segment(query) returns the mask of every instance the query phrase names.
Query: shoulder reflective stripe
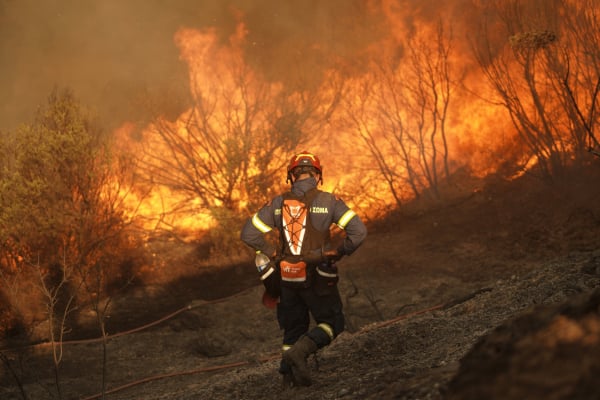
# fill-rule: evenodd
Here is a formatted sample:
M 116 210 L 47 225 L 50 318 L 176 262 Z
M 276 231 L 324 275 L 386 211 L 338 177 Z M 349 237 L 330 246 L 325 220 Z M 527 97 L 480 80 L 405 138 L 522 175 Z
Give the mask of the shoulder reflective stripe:
M 349 210 L 346 211 L 339 220 L 337 224 L 340 228 L 344 229 L 348 223 L 356 214 L 355 212 L 349 209 Z
M 292 347 L 292 345 L 284 344 L 282 347 L 282 351 L 284 352 L 288 350 Z
M 258 214 L 255 214 L 252 218 L 252 222 L 253 226 L 257 228 L 260 232 L 265 233 L 266 233 L 272 230 L 272 228 L 265 224 L 258 216 Z
M 334 338 L 334 332 L 332 328 L 329 324 L 323 323 L 316 325 L 325 332 L 330 338 L 332 341 Z

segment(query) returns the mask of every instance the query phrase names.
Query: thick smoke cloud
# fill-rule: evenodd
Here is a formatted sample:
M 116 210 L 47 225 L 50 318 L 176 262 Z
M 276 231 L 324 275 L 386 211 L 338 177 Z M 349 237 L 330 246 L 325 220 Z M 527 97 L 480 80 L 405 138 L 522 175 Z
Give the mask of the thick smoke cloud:
M 179 27 L 203 28 L 216 25 L 224 41 L 234 30 L 239 19 L 245 22 L 248 30 L 246 60 L 269 79 L 286 80 L 293 68 L 301 69 L 304 79 L 316 78 L 337 57 L 349 59 L 366 47 L 382 33 L 382 15 L 369 11 L 376 2 L 364 0 L 311 0 L 298 1 L 258 0 L 0 0 L 0 87 L 3 100 L 0 104 L 0 131 L 15 128 L 18 124 L 30 121 L 37 106 L 43 105 L 53 88 L 70 88 L 85 105 L 94 109 L 108 126 L 115 126 L 124 120 L 143 119 L 146 102 L 159 98 L 165 113 L 175 115 L 184 107 L 189 91 L 187 87 L 187 67 L 181 60 L 172 38 Z M 401 7 L 423 11 L 423 1 L 398 0 Z
M 202 25 L 208 22 L 199 8 L 187 7 L 185 3 L 137 0 L 118 1 L 114 0 L 95 1 L 91 0 L 2 0 L 0 8 L 0 84 L 4 100 L 0 104 L 0 129 L 7 129 L 30 119 L 35 108 L 43 103 L 54 87 L 72 89 L 77 97 L 105 118 L 121 119 L 136 106 L 136 99 L 145 91 L 175 90 L 185 84 L 185 66 L 181 64 L 171 36 L 178 26 L 188 24 Z M 213 13 L 216 21 L 221 17 Z

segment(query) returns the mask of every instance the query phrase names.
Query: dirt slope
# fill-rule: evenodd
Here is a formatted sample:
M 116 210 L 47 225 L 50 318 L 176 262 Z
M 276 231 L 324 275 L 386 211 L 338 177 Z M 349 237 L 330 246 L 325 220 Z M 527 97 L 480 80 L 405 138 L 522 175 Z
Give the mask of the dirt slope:
M 558 399 L 599 397 L 584 384 L 591 371 L 599 371 L 598 294 L 593 291 L 600 287 L 600 197 L 599 172 L 594 170 L 548 187 L 528 178 L 512 182 L 491 182 L 474 192 L 423 213 L 407 209 L 404 215 L 372 229 L 366 244 L 354 255 L 342 261 L 340 291 L 344 300 L 348 330 L 310 360 L 315 382 L 310 388 L 283 389 L 277 371 L 280 334 L 273 312 L 260 304 L 261 289 L 250 266 L 237 266 L 217 274 L 191 278 L 170 287 L 141 288 L 116 302 L 111 332 L 117 332 L 175 313 L 152 327 L 110 339 L 107 346 L 107 399 L 429 399 L 528 398 L 527 391 Z M 97 341 L 66 345 L 61 374 L 64 399 L 101 398 L 102 347 Z M 41 346 L 6 355 L 30 399 L 50 399 L 53 388 L 48 349 Z M 22 399 L 6 364 L 1 376 L 0 399 Z M 555 381 L 565 348 L 576 354 L 579 363 L 571 362 L 570 377 Z M 502 392 L 507 386 L 515 387 L 514 393 Z

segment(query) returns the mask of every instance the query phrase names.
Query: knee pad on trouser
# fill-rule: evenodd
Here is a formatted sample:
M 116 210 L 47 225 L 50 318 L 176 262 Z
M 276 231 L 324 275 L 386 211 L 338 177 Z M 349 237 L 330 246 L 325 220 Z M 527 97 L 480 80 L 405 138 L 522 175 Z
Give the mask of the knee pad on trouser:
M 335 332 L 333 328 L 328 324 L 324 323 L 320 323 L 314 328 L 309 332 L 308 331 L 307 336 L 311 338 L 317 345 L 318 348 L 321 348 L 330 344 L 335 337 Z

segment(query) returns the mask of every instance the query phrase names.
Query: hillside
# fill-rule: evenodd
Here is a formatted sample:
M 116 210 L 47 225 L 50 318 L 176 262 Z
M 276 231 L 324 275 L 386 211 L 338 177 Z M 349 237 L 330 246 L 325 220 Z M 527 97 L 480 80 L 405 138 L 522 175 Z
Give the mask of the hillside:
M 280 334 L 273 312 L 260 304 L 261 288 L 257 284 L 252 265 L 233 266 L 187 278 L 166 287 L 140 287 L 126 297 L 116 299 L 108 333 L 122 332 L 166 317 L 154 325 L 109 339 L 107 347 L 107 389 L 116 389 L 105 398 L 122 400 L 143 399 L 447 399 L 598 398 L 600 393 L 593 380 L 600 369 L 600 293 L 600 184 L 599 168 L 579 173 L 549 187 L 527 176 L 511 182 L 490 179 L 477 190 L 427 211 L 407 211 L 372 228 L 364 247 L 340 263 L 341 275 L 340 289 L 345 305 L 348 330 L 310 360 L 315 382 L 311 387 L 283 390 L 277 371 Z M 64 399 L 101 398 L 102 346 L 94 340 L 66 345 L 61 374 Z M 30 399 L 52 398 L 48 393 L 52 388 L 51 359 L 47 347 L 39 346 L 5 353 Z M 5 361 L 0 389 L 1 399 L 23 399 Z

